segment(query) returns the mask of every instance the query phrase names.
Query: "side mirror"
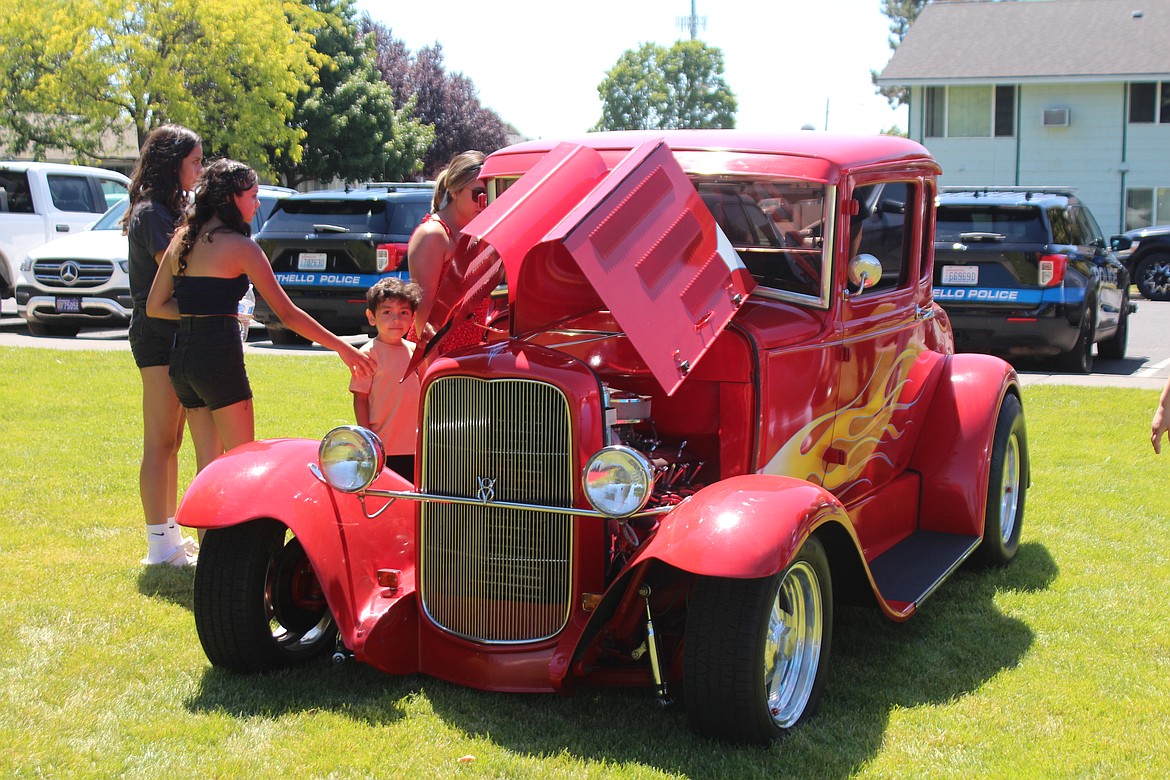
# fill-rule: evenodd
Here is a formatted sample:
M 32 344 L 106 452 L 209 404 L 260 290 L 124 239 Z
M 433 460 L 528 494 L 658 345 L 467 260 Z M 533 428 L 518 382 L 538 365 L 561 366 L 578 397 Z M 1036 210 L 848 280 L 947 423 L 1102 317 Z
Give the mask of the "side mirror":
M 864 290 L 872 287 L 880 281 L 882 274 L 882 267 L 880 261 L 873 254 L 863 253 L 851 258 L 848 268 L 848 277 L 850 284 L 857 287 L 857 291 L 853 293 L 846 291 L 846 297 L 854 297 L 861 294 Z

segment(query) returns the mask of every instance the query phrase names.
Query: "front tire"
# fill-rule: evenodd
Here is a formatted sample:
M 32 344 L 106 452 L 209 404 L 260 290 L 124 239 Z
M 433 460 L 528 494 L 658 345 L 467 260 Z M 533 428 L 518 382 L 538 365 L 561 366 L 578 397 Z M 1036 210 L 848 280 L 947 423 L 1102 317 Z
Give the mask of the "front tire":
M 208 531 L 201 546 L 194 584 L 194 614 L 198 637 L 211 664 L 244 673 L 266 672 L 307 661 L 335 647 L 336 627 L 317 578 L 300 542 L 280 523 L 274 520 L 256 520 L 237 526 Z
M 770 577 L 748 580 L 700 576 L 689 601 L 684 650 L 684 691 L 688 721 L 696 733 L 728 741 L 765 744 L 780 738 L 815 712 L 826 677 L 832 629 L 832 588 L 827 556 L 819 540 L 810 536 L 785 571 Z
M 983 540 L 976 552 L 976 560 L 988 566 L 1002 566 L 1010 562 L 1017 553 L 1024 513 L 1028 476 L 1028 450 L 1022 405 L 1017 397 L 1009 394 L 1003 399 L 997 419 L 992 448 Z
M 1127 350 L 1129 310 L 1130 306 L 1128 292 L 1123 297 L 1117 328 L 1113 336 L 1098 343 L 1097 348 L 1098 357 L 1111 360 L 1124 360 Z
M 1135 269 L 1134 278 L 1140 292 L 1147 300 L 1162 301 L 1170 300 L 1170 254 L 1158 253 L 1149 256 L 1141 260 Z

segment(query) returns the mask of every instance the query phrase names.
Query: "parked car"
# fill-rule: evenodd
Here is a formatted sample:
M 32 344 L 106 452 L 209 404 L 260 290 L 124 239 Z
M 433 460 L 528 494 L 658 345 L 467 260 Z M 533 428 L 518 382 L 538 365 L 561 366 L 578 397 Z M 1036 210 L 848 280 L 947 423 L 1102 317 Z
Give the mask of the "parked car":
M 942 188 L 936 215 L 934 296 L 950 316 L 957 349 L 1015 356 L 1055 356 L 1059 368 L 1076 373 L 1090 373 L 1094 360 L 1093 347 L 1102 358 L 1122 359 L 1127 351 L 1128 317 L 1134 309 L 1129 297 L 1129 273 L 1107 245 L 1093 215 L 1071 190 L 1054 188 L 990 187 L 982 188 Z
M 385 275 L 407 278 L 406 249 L 411 234 L 430 208 L 434 183 L 379 183 L 352 189 L 319 191 L 289 197 L 277 208 L 256 239 L 269 257 L 277 279 L 293 301 L 334 333 L 345 335 L 369 332 L 365 296 L 366 290 Z M 304 343 L 304 339 L 283 325 L 263 299 L 257 301 L 255 318 L 266 326 L 274 344 Z
M 481 170 L 491 202 L 463 231 L 466 242 L 434 292 L 434 339 L 420 342 L 414 357 L 425 359 L 415 474 L 387 470 L 379 438 L 364 428 L 343 425 L 318 440 L 274 439 L 236 447 L 196 475 L 178 511 L 179 523 L 207 529 L 194 582 L 194 617 L 201 644 L 215 667 L 261 673 L 331 652 L 393 674 L 424 674 L 493 692 L 569 692 L 581 684 L 644 686 L 666 704 L 682 689 L 689 723 L 700 733 L 734 741 L 771 742 L 811 716 L 822 694 L 839 603 L 869 604 L 893 621 L 906 621 L 965 560 L 996 566 L 1013 560 L 1019 542 L 1030 470 L 1020 387 L 1012 367 L 994 355 L 954 354 L 947 316 L 931 299 L 931 232 L 938 167 L 921 145 L 898 137 L 855 138 L 811 133 L 777 136 L 728 131 L 592 133 L 572 142 L 532 141 L 492 153 Z M 502 268 L 507 296 L 483 343 L 439 355 L 443 335 L 488 296 Z M 886 231 L 872 246 L 884 256 L 855 252 L 865 221 Z M 783 224 L 766 230 L 757 211 Z
M 1132 230 L 1112 237 L 1111 244 L 1118 258 L 1129 270 L 1132 278 L 1142 296 L 1149 300 L 1163 301 L 1170 300 L 1170 225 L 1158 225 Z
M 30 334 L 42 336 L 75 336 L 82 327 L 118 327 L 128 324 L 133 306 L 129 288 L 128 263 L 128 239 L 122 232 L 121 222 L 129 201 L 123 197 L 87 231 L 55 240 L 33 250 L 21 264 L 16 291 L 18 313 L 27 321 Z M 252 221 L 253 234 L 257 233 L 278 200 L 296 192 L 287 188 L 262 185 L 258 193 L 261 207 Z
M 123 174 L 99 168 L 55 163 L 9 161 L 0 163 L 0 299 L 14 296 L 18 269 L 30 250 L 62 235 L 82 231 L 127 193 L 129 180 Z

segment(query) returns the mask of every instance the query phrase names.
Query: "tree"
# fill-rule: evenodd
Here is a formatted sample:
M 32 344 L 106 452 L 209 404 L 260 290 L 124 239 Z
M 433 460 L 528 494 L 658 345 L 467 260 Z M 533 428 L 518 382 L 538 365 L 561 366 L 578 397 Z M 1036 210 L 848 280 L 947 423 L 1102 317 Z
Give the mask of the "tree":
M 0 18 L 0 117 L 9 149 L 41 156 L 48 146 L 73 152 L 77 159 L 99 158 L 102 134 L 133 126 L 140 145 L 153 128 L 165 122 L 179 122 L 202 134 L 205 154 L 234 156 L 271 175 L 273 159 L 300 160 L 305 130 L 292 126 L 293 99 L 323 60 L 313 49 L 310 30 L 323 25 L 317 12 L 298 0 L 281 0 L 250 5 L 245 22 L 235 0 L 6 0 L 6 11 Z
M 890 19 L 888 42 L 891 50 L 896 50 L 926 4 L 928 0 L 882 0 L 882 13 Z M 871 70 L 871 80 L 877 92 L 886 98 L 893 109 L 908 102 L 908 91 L 903 87 L 877 86 L 878 71 Z
M 401 108 L 414 99 L 414 114 L 420 122 L 433 125 L 435 134 L 433 143 L 424 156 L 424 173 L 433 179 L 455 154 L 472 149 L 490 153 L 507 144 L 507 128 L 497 113 L 482 105 L 473 81 L 461 73 L 448 74 L 445 70 L 441 45 L 437 43 L 432 47 L 424 47 L 413 56 L 402 42 L 394 37 L 390 29 L 365 15 L 360 28 L 373 36 L 374 46 L 377 51 L 376 66 L 394 93 L 395 105 Z
M 646 43 L 636 50 L 626 50 L 598 87 L 603 106 L 602 116 L 594 130 L 697 128 L 731 128 L 735 127 L 736 97 L 723 79 L 724 63 L 722 51 L 696 40 L 677 41 L 670 49 L 657 44 Z
M 291 124 L 305 133 L 304 153 L 299 162 L 288 156 L 276 157 L 274 167 L 288 187 L 312 179 L 327 181 L 337 178 L 349 183 L 365 180 L 406 180 L 421 170 L 425 153 L 432 143 L 433 129 L 412 117 L 413 103 L 409 100 L 397 108 L 391 88 L 377 72 L 371 41 L 359 36 L 353 0 L 304 0 L 319 12 L 322 26 L 309 30 L 315 37 L 315 50 L 325 58 L 297 97 Z

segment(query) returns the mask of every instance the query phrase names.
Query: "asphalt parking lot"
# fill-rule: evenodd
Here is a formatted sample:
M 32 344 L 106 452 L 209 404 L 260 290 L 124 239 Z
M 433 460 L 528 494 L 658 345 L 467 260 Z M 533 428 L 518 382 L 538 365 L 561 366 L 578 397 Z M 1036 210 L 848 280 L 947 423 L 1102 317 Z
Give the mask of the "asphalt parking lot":
M 1091 386 L 1110 386 L 1161 389 L 1170 375 L 1170 341 L 1165 334 L 1170 333 L 1170 302 L 1155 302 L 1138 299 L 1138 312 L 1131 319 L 1127 357 L 1121 361 L 1097 360 L 1092 375 L 1053 373 L 1041 364 L 1019 360 L 1016 366 L 1023 384 L 1061 384 Z M 0 346 L 34 347 L 59 349 L 128 350 L 126 329 L 86 329 L 74 338 L 38 337 L 30 336 L 23 320 L 16 315 L 15 301 L 6 299 L 0 314 Z M 333 356 L 332 352 L 318 345 L 296 346 L 277 346 L 268 340 L 263 327 L 253 326 L 246 347 L 246 353 L 251 355 L 274 354 L 297 354 Z M 357 346 L 366 342 L 366 336 L 354 336 L 346 339 Z

